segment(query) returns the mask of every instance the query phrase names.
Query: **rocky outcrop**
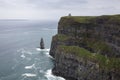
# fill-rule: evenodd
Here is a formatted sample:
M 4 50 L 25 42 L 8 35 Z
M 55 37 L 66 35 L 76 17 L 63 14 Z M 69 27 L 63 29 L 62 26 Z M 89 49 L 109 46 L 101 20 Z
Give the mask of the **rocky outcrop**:
M 120 78 L 120 33 L 120 15 L 114 15 L 112 16 L 106 16 L 90 17 L 88 16 L 84 17 L 74 16 L 62 17 L 58 25 L 58 34 L 53 37 L 51 46 L 50 55 L 52 55 L 55 59 L 55 66 L 53 70 L 53 74 L 60 76 L 62 76 L 66 78 L 66 80 L 119 80 Z
M 43 38 L 41 38 L 40 45 L 40 49 L 45 49 L 44 44 Z

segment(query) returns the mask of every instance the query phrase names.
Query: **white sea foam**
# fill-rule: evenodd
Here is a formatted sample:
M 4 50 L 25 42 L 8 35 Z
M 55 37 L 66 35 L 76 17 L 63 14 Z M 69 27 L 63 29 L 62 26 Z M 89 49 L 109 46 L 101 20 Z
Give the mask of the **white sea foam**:
M 63 78 L 58 76 L 54 76 L 52 73 L 52 70 L 50 69 L 46 71 L 45 76 L 48 80 L 66 80 Z
M 48 77 L 53 77 L 52 72 L 52 70 L 50 68 L 49 70 L 47 70 L 45 75 L 48 79 Z
M 25 58 L 25 55 L 23 54 L 19 57 Z
M 50 58 L 55 59 L 48 53 L 50 52 L 46 52 L 46 55 Z
M 32 66 L 25 66 L 25 69 L 31 69 L 35 67 L 35 64 L 30 65 Z
M 45 49 L 48 51 L 50 51 L 50 49 Z
M 29 51 L 22 48 L 22 49 L 17 50 L 17 52 L 19 52 L 23 54 L 31 54 L 29 55 L 33 54 Z
M 49 57 L 49 55 L 50 57 L 49 52 L 44 53 Z
M 37 51 L 41 51 L 41 49 L 40 48 L 36 48 Z
M 53 59 L 53 57 L 49 55 L 49 53 L 50 49 L 44 49 L 36 48 L 37 51 L 45 51 L 46 53 L 45 54 L 49 57 Z
M 32 52 L 26 50 L 22 48 L 22 49 L 17 50 L 17 52 L 21 54 L 20 57 L 23 58 L 23 59 L 27 57 L 26 55 L 29 54 L 27 55 L 32 55 Z
M 21 53 L 33 55 L 32 54 L 30 51 L 22 50 Z
M 29 77 L 34 77 L 38 75 L 30 73 L 29 73 L 26 73 L 22 74 L 22 76 Z
M 36 48 L 37 51 L 44 51 L 49 52 L 51 50 L 49 49 L 44 49 Z

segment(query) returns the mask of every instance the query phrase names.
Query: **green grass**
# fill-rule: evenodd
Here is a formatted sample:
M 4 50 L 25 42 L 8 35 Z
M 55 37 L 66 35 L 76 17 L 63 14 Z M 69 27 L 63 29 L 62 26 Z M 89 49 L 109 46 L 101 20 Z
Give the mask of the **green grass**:
M 61 18 L 64 19 L 72 19 L 77 22 L 82 23 L 88 23 L 92 21 L 96 21 L 96 19 L 102 19 L 103 20 L 107 18 L 109 23 L 110 22 L 120 21 L 120 14 L 117 15 L 110 15 L 96 16 L 65 16 Z
M 62 51 L 67 54 L 71 54 L 70 53 L 75 55 L 79 57 L 79 58 L 83 58 L 85 60 L 93 61 L 94 62 L 100 65 L 99 66 L 100 69 L 108 70 L 112 69 L 110 70 L 116 70 L 120 71 L 120 58 L 112 58 L 104 56 L 100 54 L 91 53 L 91 52 L 83 48 L 81 48 L 77 46 L 66 46 L 62 45 L 60 46 L 59 47 L 60 51 Z
M 120 14 L 117 15 L 103 15 L 103 16 L 101 16 L 103 19 L 104 17 L 106 18 L 107 16 L 110 20 L 116 19 L 116 20 L 120 20 Z M 100 16 L 99 17 L 100 17 Z
M 74 42 L 77 42 L 79 44 L 85 43 L 87 47 L 91 48 L 93 50 L 97 53 L 103 53 L 101 52 L 108 53 L 112 52 L 112 49 L 103 41 L 98 40 L 94 39 L 90 39 L 86 37 L 87 38 L 85 38 L 81 41 L 77 39 L 74 39 Z M 70 40 L 70 37 L 66 35 L 62 34 L 58 34 L 54 36 L 54 40 L 55 39 L 59 41 L 65 41 Z
M 85 23 L 89 23 L 91 20 L 92 19 L 96 18 L 92 16 L 89 16 L 83 17 L 81 16 L 82 17 L 77 16 L 73 17 L 73 18 L 76 22 Z
M 72 16 L 68 17 L 70 16 L 64 16 L 66 17 L 62 17 L 62 19 L 71 19 L 75 21 L 75 22 L 82 23 L 89 23 L 91 19 L 95 18 L 95 16 Z
M 101 40 L 93 39 L 85 38 L 84 43 L 86 43 L 87 46 L 91 48 L 96 52 L 99 53 L 104 52 L 108 53 L 112 51 L 112 50 L 105 42 Z
M 63 34 L 58 34 L 54 36 L 54 39 L 57 39 L 59 41 L 64 41 L 68 39 L 69 39 L 69 37 Z

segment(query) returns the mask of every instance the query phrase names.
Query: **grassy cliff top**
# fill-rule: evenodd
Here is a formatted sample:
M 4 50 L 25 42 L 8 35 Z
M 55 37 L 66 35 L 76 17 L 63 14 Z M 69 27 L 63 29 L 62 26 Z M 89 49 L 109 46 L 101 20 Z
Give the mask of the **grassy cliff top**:
M 75 22 L 86 23 L 90 21 L 92 19 L 97 17 L 93 16 L 66 16 L 61 18 L 62 19 L 71 19 L 75 21 Z
M 101 20 L 105 20 L 106 22 L 106 20 L 110 22 L 113 21 L 120 21 L 120 14 L 118 15 L 110 15 L 96 16 L 65 16 L 60 19 L 63 20 L 63 19 L 66 20 L 71 19 L 76 22 L 83 23 L 88 23 L 92 21 L 95 21 L 99 19 Z

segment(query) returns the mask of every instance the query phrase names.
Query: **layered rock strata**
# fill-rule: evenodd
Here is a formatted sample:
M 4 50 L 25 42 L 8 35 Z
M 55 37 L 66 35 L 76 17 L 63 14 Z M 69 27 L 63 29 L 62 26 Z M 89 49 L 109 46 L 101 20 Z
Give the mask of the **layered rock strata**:
M 53 37 L 52 40 L 50 54 L 51 55 L 55 58 L 55 66 L 53 70 L 53 74 L 60 76 L 62 76 L 66 78 L 66 80 L 119 80 L 120 78 L 120 33 L 120 15 L 115 15 L 111 16 L 97 16 L 99 17 L 94 16 L 90 17 L 91 16 L 83 16 L 85 17 L 77 16 L 70 16 L 62 17 L 59 22 L 58 27 L 58 34 Z

